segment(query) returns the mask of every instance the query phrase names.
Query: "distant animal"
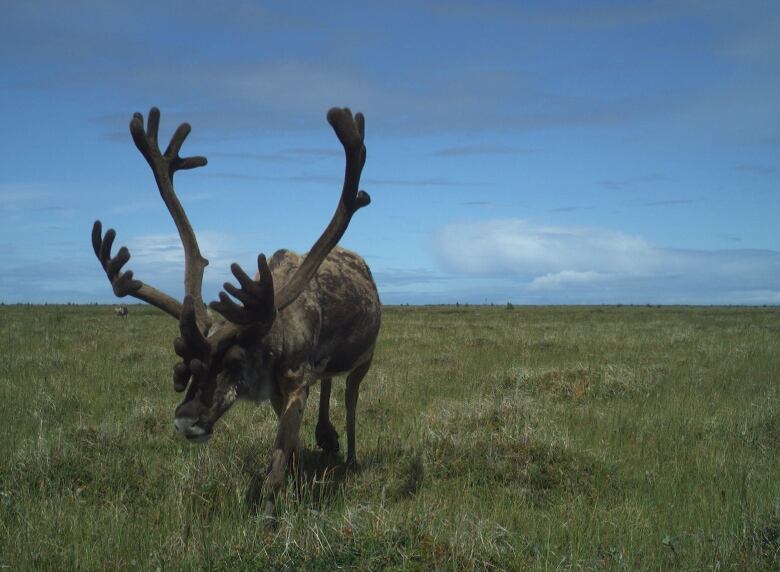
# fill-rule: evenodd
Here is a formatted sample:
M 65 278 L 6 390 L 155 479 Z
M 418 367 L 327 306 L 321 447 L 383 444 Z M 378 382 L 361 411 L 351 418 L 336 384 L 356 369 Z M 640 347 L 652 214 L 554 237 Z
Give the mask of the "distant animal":
M 123 306 L 119 306 L 115 307 L 115 310 L 116 316 L 123 318 L 127 318 L 128 314 L 128 309 L 126 306 L 122 305 Z
M 177 227 L 185 252 L 183 303 L 133 277 L 133 271 L 121 271 L 131 255 L 123 245 L 112 258 L 111 249 L 117 233 L 111 228 L 103 236 L 101 221 L 95 221 L 92 232 L 93 249 L 118 297 L 129 295 L 152 304 L 178 320 L 181 336 L 174 341 L 174 350 L 181 359 L 173 371 L 174 390 L 187 393 L 176 409 L 174 423 L 179 433 L 192 443 L 209 440 L 216 422 L 238 399 L 269 400 L 280 421 L 269 467 L 263 481 L 266 514 L 273 512 L 274 498 L 284 485 L 289 458 L 299 446 L 299 431 L 310 386 L 320 379 L 321 387 L 318 420 L 315 431 L 316 443 L 329 454 L 339 451 L 338 434 L 328 417 L 332 377 L 347 374 L 345 394 L 348 466 L 356 462 L 355 436 L 356 412 L 360 383 L 369 371 L 380 326 L 381 308 L 376 286 L 366 262 L 354 253 L 336 246 L 356 211 L 370 203 L 370 196 L 358 188 L 366 156 L 364 141 L 364 117 L 345 108 L 331 108 L 326 117 L 345 150 L 346 164 L 342 193 L 331 221 L 306 255 L 280 249 L 268 261 L 262 253 L 257 258 L 258 273 L 252 280 L 237 263 L 230 266 L 239 287 L 226 282 L 218 300 L 209 303 L 209 312 L 201 297 L 203 274 L 208 261 L 201 255 L 194 231 L 174 190 L 173 177 L 176 171 L 206 166 L 206 157 L 179 158 L 179 151 L 191 128 L 185 123 L 179 126 L 164 153 L 158 147 L 159 109 L 151 108 L 145 128 L 142 114 L 135 113 L 130 123 L 131 138 L 152 169 L 160 194 Z M 258 223 L 262 226 L 263 211 L 255 213 Z M 239 203 L 234 208 L 247 208 Z

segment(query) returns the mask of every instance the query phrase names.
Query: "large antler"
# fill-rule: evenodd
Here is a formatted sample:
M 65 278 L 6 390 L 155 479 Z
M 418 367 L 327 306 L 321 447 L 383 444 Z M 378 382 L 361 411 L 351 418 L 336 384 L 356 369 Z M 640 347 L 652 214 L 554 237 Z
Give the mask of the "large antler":
M 130 123 L 130 132 L 137 147 L 151 167 L 161 195 L 177 227 L 185 252 L 185 294 L 194 297 L 197 321 L 204 330 L 208 327 L 209 320 L 201 295 L 203 271 L 208 261 L 201 256 L 194 233 L 183 209 L 173 189 L 173 175 L 177 170 L 190 169 L 206 165 L 207 161 L 205 157 L 180 158 L 178 153 L 191 128 L 187 123 L 181 124 L 174 134 L 164 154 L 160 152 L 157 139 L 160 115 L 159 110 L 154 107 L 150 110 L 146 132 L 143 125 L 143 115 L 135 113 Z M 116 296 L 121 297 L 129 295 L 156 306 L 177 319 L 181 317 L 182 305 L 170 296 L 134 278 L 132 271 L 120 272 L 131 256 L 129 250 L 123 246 L 113 258 L 110 253 L 117 233 L 112 228 L 102 235 L 102 223 L 98 220 L 93 224 L 92 235 L 93 249 L 111 284 Z
M 100 221 L 96 221 L 93 226 L 92 235 L 92 241 L 93 249 L 111 284 L 116 297 L 123 297 L 129 295 L 158 307 L 175 318 L 179 319 L 181 312 L 181 304 L 170 296 L 134 278 L 131 270 L 121 273 L 121 269 L 131 258 L 129 250 L 124 246 L 119 249 L 115 257 L 111 258 L 111 249 L 116 236 L 115 229 L 110 229 L 102 236 L 102 225 Z
M 184 141 L 191 131 L 189 123 L 182 123 L 174 133 L 165 152 L 161 154 L 158 143 L 158 132 L 160 116 L 159 108 L 151 107 L 145 131 L 142 113 L 135 112 L 130 124 L 130 131 L 136 146 L 151 167 L 161 196 L 174 221 L 184 248 L 185 259 L 184 284 L 185 295 L 193 298 L 195 314 L 201 331 L 206 331 L 210 322 L 201 295 L 203 274 L 208 261 L 201 255 L 195 235 L 184 210 L 174 191 L 173 184 L 173 176 L 177 170 L 186 170 L 207 165 L 206 157 L 199 156 L 184 158 L 179 157 L 179 152 Z
M 354 117 L 348 108 L 331 108 L 326 117 L 345 149 L 346 161 L 344 183 L 339 203 L 330 223 L 311 249 L 301 265 L 287 283 L 274 294 L 273 279 L 263 254 L 258 257 L 259 277 L 254 281 L 249 278 L 239 265 L 234 263 L 230 268 L 242 287 L 240 290 L 229 283 L 224 284 L 225 290 L 242 302 L 242 307 L 232 301 L 225 292 L 220 292 L 220 302 L 211 302 L 210 307 L 235 324 L 260 326 L 264 324 L 269 327 L 277 312 L 288 306 L 297 298 L 316 273 L 321 264 L 343 235 L 354 213 L 371 202 L 367 192 L 358 189 L 361 173 L 366 160 L 366 149 L 364 143 L 365 125 L 364 116 L 358 112 Z M 234 327 L 232 334 L 240 332 L 241 328 Z M 229 334 L 220 331 L 220 338 Z
M 202 299 L 203 274 L 208 261 L 201 255 L 194 232 L 173 187 L 173 177 L 176 171 L 204 166 L 207 162 L 205 157 L 180 158 L 178 152 L 192 128 L 186 123 L 181 124 L 174 134 L 165 152 L 161 153 L 158 145 L 159 109 L 152 107 L 145 130 L 142 114 L 135 113 L 130 123 L 132 139 L 152 169 L 159 191 L 176 225 L 185 253 L 185 296 L 183 304 L 134 278 L 132 271 L 120 272 L 131 256 L 124 246 L 111 258 L 111 249 L 117 233 L 110 228 L 103 237 L 101 221 L 95 221 L 92 234 L 93 248 L 107 275 L 117 296 L 131 295 L 152 304 L 179 319 L 181 337 L 175 340 L 175 351 L 183 359 L 174 369 L 174 387 L 180 391 L 186 388 L 187 381 L 193 377 L 193 391 L 205 383 L 213 356 L 229 342 L 247 331 L 265 330 L 271 326 L 278 310 L 284 309 L 298 297 L 343 235 L 354 213 L 371 202 L 369 195 L 358 188 L 366 157 L 364 116 L 358 112 L 354 117 L 348 108 L 332 108 L 326 116 L 345 149 L 346 159 L 344 183 L 338 206 L 330 222 L 291 279 L 275 294 L 272 275 L 264 255 L 258 255 L 258 277 L 253 280 L 236 263 L 230 267 L 241 288 L 225 283 L 225 291 L 210 306 L 229 320 L 226 325 L 210 337 L 206 337 L 211 322 Z M 240 306 L 229 297 L 228 293 L 240 301 Z
M 200 167 L 207 165 L 207 158 L 200 156 L 184 158 L 178 157 L 181 146 L 191 130 L 189 123 L 182 123 L 176 130 L 165 152 L 161 153 L 158 142 L 158 132 L 160 116 L 159 108 L 151 107 L 145 131 L 143 116 L 136 111 L 130 123 L 130 131 L 136 146 L 152 169 L 160 194 L 175 224 L 183 246 L 185 257 L 184 286 L 185 296 L 179 320 L 181 336 L 175 340 L 174 349 L 183 361 L 174 367 L 174 388 L 178 391 L 183 391 L 191 375 L 194 380 L 194 386 L 202 385 L 208 372 L 211 356 L 211 348 L 204 336 L 211 322 L 202 299 L 202 284 L 204 271 L 209 261 L 201 255 L 195 234 L 173 187 L 173 177 L 176 171 Z
M 181 158 L 178 153 L 191 130 L 190 124 L 184 123 L 177 128 L 164 153 L 160 151 L 158 140 L 160 113 L 156 107 L 151 107 L 145 130 L 142 114 L 135 112 L 129 126 L 134 143 L 152 169 L 160 194 L 176 225 L 185 253 L 184 289 L 185 297 L 183 304 L 169 296 L 133 278 L 133 271 L 121 272 L 121 268 L 130 260 L 130 252 L 125 246 L 121 247 L 115 256 L 111 258 L 111 249 L 117 233 L 111 228 L 103 235 L 101 221 L 94 222 L 92 233 L 93 248 L 112 285 L 115 294 L 120 297 L 130 295 L 156 306 L 179 320 L 182 337 L 176 340 L 175 349 L 183 361 L 174 368 L 174 386 L 181 391 L 191 375 L 198 381 L 211 358 L 210 346 L 204 336 L 211 322 L 202 299 L 202 284 L 204 269 L 209 262 L 201 255 L 194 232 L 173 187 L 173 177 L 176 171 L 197 168 L 207 164 L 207 158 L 200 156 Z
M 354 117 L 348 108 L 331 108 L 327 114 L 327 119 L 344 147 L 346 158 L 345 173 L 342 193 L 336 210 L 328 226 L 313 246 L 296 272 L 276 295 L 276 308 L 282 310 L 297 298 L 315 274 L 321 264 L 343 235 L 352 217 L 356 211 L 370 203 L 370 196 L 364 191 L 358 189 L 362 170 L 366 160 L 366 149 L 364 144 L 365 122 L 363 113 L 357 113 Z
M 225 290 L 243 303 L 242 307 L 232 301 L 225 292 L 219 292 L 220 302 L 211 302 L 210 307 L 220 313 L 233 324 L 246 326 L 266 324 L 270 326 L 278 310 L 282 310 L 297 298 L 312 278 L 328 254 L 336 245 L 345 232 L 352 217 L 358 209 L 370 204 L 370 196 L 365 192 L 358 189 L 361 173 L 366 160 L 366 149 L 364 143 L 365 125 L 364 116 L 358 112 L 354 117 L 348 108 L 331 108 L 326 117 L 345 149 L 346 161 L 344 183 L 339 203 L 330 223 L 310 251 L 297 271 L 278 293 L 274 294 L 273 279 L 264 255 L 258 257 L 258 280 L 251 280 L 238 264 L 231 265 L 231 270 L 241 286 L 240 290 L 228 282 L 224 284 Z M 220 332 L 220 338 L 225 336 L 228 332 Z

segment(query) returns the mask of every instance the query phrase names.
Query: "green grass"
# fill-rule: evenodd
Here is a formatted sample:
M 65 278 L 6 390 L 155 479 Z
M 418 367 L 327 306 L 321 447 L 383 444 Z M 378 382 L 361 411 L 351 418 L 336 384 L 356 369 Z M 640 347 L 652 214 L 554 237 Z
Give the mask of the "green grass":
M 386 308 L 375 365 L 362 385 L 358 414 L 358 472 L 315 474 L 307 469 L 289 484 L 278 506 L 279 525 L 268 531 L 246 500 L 255 476 L 264 469 L 276 429 L 271 406 L 240 403 L 221 421 L 211 442 L 197 447 L 178 440 L 173 431 L 173 411 L 179 397 L 172 389 L 174 321 L 149 307 L 131 307 L 129 320 L 117 319 L 107 307 L 0 307 L 0 569 L 120 570 L 393 569 L 774 570 L 780 568 L 780 315 L 778 308 L 498 307 Z M 313 390 L 303 430 L 304 468 L 314 466 L 314 427 L 318 390 Z M 332 415 L 345 442 L 342 383 L 336 382 Z

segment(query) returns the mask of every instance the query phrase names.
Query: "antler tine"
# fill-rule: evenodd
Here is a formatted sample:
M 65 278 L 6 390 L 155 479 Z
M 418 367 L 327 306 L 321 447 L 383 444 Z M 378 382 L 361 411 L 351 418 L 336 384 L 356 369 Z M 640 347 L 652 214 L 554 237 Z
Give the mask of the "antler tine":
M 331 108 L 327 115 L 327 119 L 333 128 L 337 136 L 344 147 L 346 155 L 345 175 L 341 199 L 350 210 L 351 214 L 370 203 L 370 196 L 364 191 L 358 191 L 359 182 L 366 159 L 367 153 L 364 143 L 365 121 L 363 114 L 359 112 L 353 117 L 349 108 Z
M 231 265 L 231 271 L 242 288 L 237 288 L 228 282 L 224 283 L 224 291 L 219 293 L 219 302 L 215 301 L 210 303 L 210 307 L 221 314 L 229 321 L 243 326 L 268 324 L 272 323 L 276 314 L 276 308 L 274 304 L 274 293 L 273 278 L 264 253 L 260 254 L 257 259 L 258 271 L 258 280 L 252 280 L 236 262 Z M 227 292 L 244 304 L 239 305 L 229 298 Z
M 119 297 L 131 296 L 151 304 L 159 308 L 179 320 L 181 313 L 181 304 L 170 296 L 134 278 L 131 270 L 121 272 L 122 267 L 131 259 L 129 250 L 123 246 L 118 250 L 116 256 L 111 257 L 111 251 L 116 235 L 115 229 L 108 229 L 104 236 L 102 232 L 102 224 L 99 220 L 94 223 L 92 231 L 92 244 L 94 252 L 112 285 L 115 295 Z
M 316 242 L 296 272 L 277 294 L 277 309 L 281 310 L 293 302 L 300 294 L 317 271 L 322 262 L 344 234 L 354 213 L 370 203 L 370 197 L 365 191 L 359 190 L 360 177 L 366 160 L 366 149 L 364 144 L 365 122 L 363 113 L 357 113 L 354 117 L 348 108 L 333 108 L 328 111 L 327 119 L 344 147 L 346 158 L 344 182 L 341 196 L 336 211 L 326 229 Z
M 200 167 L 207 164 L 207 158 L 200 156 L 184 158 L 178 157 L 181 146 L 191 130 L 189 124 L 183 123 L 176 130 L 165 152 L 161 153 L 158 142 L 158 134 L 160 115 L 159 109 L 153 106 L 150 110 L 145 131 L 142 113 L 136 112 L 130 122 L 130 131 L 136 146 L 152 169 L 160 194 L 174 221 L 184 248 L 185 256 L 185 295 L 192 296 L 198 325 L 205 332 L 211 323 L 201 296 L 203 275 L 208 260 L 201 255 L 194 232 L 173 187 L 173 177 L 176 171 Z

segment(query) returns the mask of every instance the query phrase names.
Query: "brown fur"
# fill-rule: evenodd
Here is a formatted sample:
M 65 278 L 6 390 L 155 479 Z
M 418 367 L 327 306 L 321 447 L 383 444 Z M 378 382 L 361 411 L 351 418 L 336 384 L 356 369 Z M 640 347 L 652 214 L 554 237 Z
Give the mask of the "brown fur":
M 197 391 L 191 391 L 177 409 L 176 418 L 192 420 L 188 428 L 199 428 L 195 440 L 200 441 L 210 435 L 215 423 L 232 405 L 235 399 L 270 400 L 279 418 L 279 427 L 264 488 L 269 495 L 267 511 L 273 506 L 271 498 L 284 484 L 289 457 L 298 445 L 300 427 L 310 386 L 318 380 L 323 379 L 323 390 L 315 436 L 319 446 L 331 454 L 339 451 L 338 434 L 329 419 L 329 399 L 332 376 L 347 374 L 345 401 L 347 409 L 347 464 L 356 463 L 355 440 L 355 420 L 359 384 L 369 369 L 380 325 L 381 306 L 373 278 L 363 259 L 351 251 L 336 246 L 326 258 L 314 278 L 294 302 L 278 314 L 270 330 L 261 338 L 248 337 L 227 349 L 213 367 L 211 379 L 214 386 L 213 398 L 210 403 L 204 402 Z M 281 288 L 305 258 L 286 250 L 276 252 L 269 262 L 276 288 Z M 216 335 L 224 323 L 216 323 L 208 337 Z
M 316 433 L 317 444 L 330 453 L 338 450 L 338 435 L 329 420 L 329 401 L 332 376 L 348 373 L 345 401 L 347 407 L 348 463 L 355 462 L 355 413 L 360 382 L 370 367 L 380 323 L 380 303 L 371 273 L 360 256 L 336 246 L 355 212 L 371 203 L 369 195 L 358 188 L 366 157 L 364 116 L 344 108 L 330 108 L 327 119 L 345 150 L 344 186 L 332 219 L 305 257 L 282 249 L 274 254 L 269 264 L 264 255 L 257 256 L 258 273 L 254 281 L 235 263 L 230 268 L 240 287 L 226 282 L 224 291 L 206 307 L 201 296 L 203 273 L 208 261 L 201 255 L 197 239 L 172 184 L 174 172 L 206 166 L 206 157 L 179 157 L 179 151 L 191 128 L 187 123 L 179 125 L 164 153 L 158 144 L 159 109 L 152 107 L 145 125 L 141 113 L 134 113 L 129 129 L 134 143 L 151 168 L 160 194 L 176 225 L 185 253 L 184 284 L 185 296 L 181 302 L 134 277 L 132 270 L 121 271 L 131 256 L 126 246 L 111 254 L 116 232 L 109 228 L 104 235 L 99 219 L 92 227 L 92 247 L 117 297 L 131 296 L 154 305 L 178 320 L 181 336 L 174 341 L 174 349 L 181 360 L 173 369 L 174 390 L 187 392 L 175 415 L 175 425 L 182 436 L 199 443 L 208 439 L 217 420 L 240 398 L 258 401 L 269 399 L 279 418 L 279 427 L 265 486 L 271 509 L 274 495 L 283 484 L 290 455 L 298 445 L 298 433 L 310 385 L 322 378 L 323 387 Z

